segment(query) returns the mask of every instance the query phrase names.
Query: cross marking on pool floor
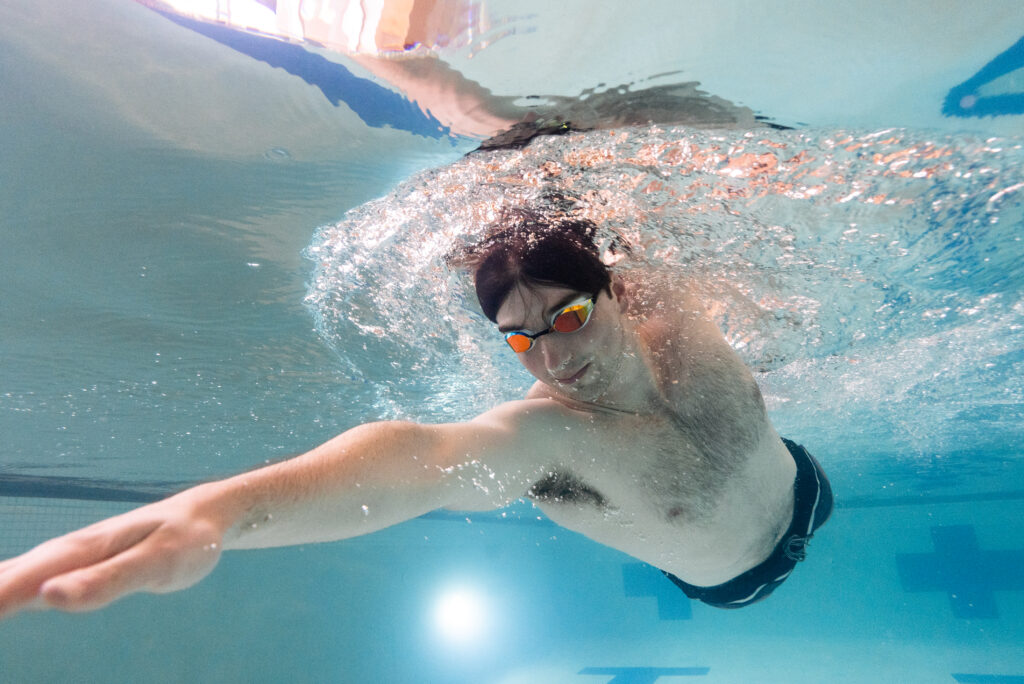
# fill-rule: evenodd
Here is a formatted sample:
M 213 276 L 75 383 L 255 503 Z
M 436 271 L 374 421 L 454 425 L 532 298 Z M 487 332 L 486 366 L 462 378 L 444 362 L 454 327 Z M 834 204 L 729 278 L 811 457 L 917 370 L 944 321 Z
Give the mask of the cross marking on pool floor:
M 624 592 L 627 597 L 654 597 L 657 602 L 659 620 L 687 620 L 692 618 L 692 612 L 689 599 L 676 587 L 666 579 L 663 573 L 652 566 L 644 563 L 625 563 L 623 567 L 623 578 Z
M 1024 590 L 1024 573 L 1019 572 L 1024 562 L 1024 549 L 982 550 L 978 545 L 973 526 L 968 525 L 932 526 L 931 533 L 935 549 L 935 553 L 919 553 L 897 554 L 896 558 L 902 587 L 907 592 L 944 591 L 948 593 L 954 615 L 959 618 L 997 618 L 998 612 L 993 591 L 1002 590 Z
M 654 684 L 661 676 L 702 676 L 708 674 L 709 668 L 705 667 L 679 667 L 675 668 L 663 667 L 587 667 L 580 671 L 579 675 L 614 675 L 613 679 L 609 680 L 607 684 Z

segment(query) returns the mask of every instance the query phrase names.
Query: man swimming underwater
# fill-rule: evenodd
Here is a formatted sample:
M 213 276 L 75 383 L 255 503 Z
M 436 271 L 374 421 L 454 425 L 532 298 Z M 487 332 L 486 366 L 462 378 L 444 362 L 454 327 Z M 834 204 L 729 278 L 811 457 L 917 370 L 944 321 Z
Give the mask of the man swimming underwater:
M 718 607 L 741 607 L 764 598 L 783 582 L 803 556 L 806 542 L 832 511 L 832 492 L 820 467 L 804 448 L 780 438 L 769 422 L 759 388 L 690 289 L 613 272 L 599 258 L 592 223 L 523 211 L 508 214 L 473 251 L 472 263 L 479 302 L 522 364 L 537 380 L 524 399 L 502 404 L 466 422 L 428 425 L 405 422 L 378 422 L 358 426 L 299 457 L 221 481 L 199 485 L 174 496 L 55 539 L 0 564 L 0 618 L 29 607 L 75 611 L 95 609 L 131 592 L 171 592 L 194 584 L 214 568 L 223 549 L 256 548 L 336 540 L 370 533 L 440 508 L 479 510 L 499 508 L 525 495 L 553 521 L 660 568 L 688 596 Z

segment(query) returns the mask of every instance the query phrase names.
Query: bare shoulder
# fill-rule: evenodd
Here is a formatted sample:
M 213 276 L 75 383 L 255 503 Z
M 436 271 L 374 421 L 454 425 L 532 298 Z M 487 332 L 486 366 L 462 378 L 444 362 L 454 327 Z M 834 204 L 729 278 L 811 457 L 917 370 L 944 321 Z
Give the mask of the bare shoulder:
M 545 387 L 540 383 L 536 383 L 542 387 L 531 389 L 526 398 L 503 403 L 481 414 L 469 422 L 470 425 L 485 427 L 506 431 L 510 437 L 520 440 L 533 440 L 538 432 L 545 432 L 565 425 L 568 420 L 578 419 L 577 412 L 568 407 L 551 395 L 544 391 Z
M 685 352 L 688 359 L 701 359 L 705 354 L 717 352 L 721 354 L 728 345 L 712 317 L 714 302 L 709 302 L 698 282 L 677 273 L 654 271 L 640 274 L 628 273 L 622 278 L 629 307 L 629 315 L 636 321 L 638 330 L 650 350 L 657 355 Z
M 651 270 L 625 271 L 617 277 L 622 286 L 628 306 L 627 312 L 631 316 L 648 324 L 665 325 L 676 327 L 689 321 L 707 317 L 709 308 L 699 295 L 700 289 L 698 284 L 692 279 L 670 271 L 657 269 Z
M 463 510 L 483 510 L 501 507 L 525 495 L 533 483 L 549 471 L 552 465 L 565 459 L 566 446 L 564 436 L 566 427 L 586 419 L 584 415 L 548 398 L 529 398 L 501 404 L 466 422 L 435 426 L 437 433 L 445 442 L 444 452 L 453 459 L 446 466 L 455 475 L 459 491 L 448 508 Z

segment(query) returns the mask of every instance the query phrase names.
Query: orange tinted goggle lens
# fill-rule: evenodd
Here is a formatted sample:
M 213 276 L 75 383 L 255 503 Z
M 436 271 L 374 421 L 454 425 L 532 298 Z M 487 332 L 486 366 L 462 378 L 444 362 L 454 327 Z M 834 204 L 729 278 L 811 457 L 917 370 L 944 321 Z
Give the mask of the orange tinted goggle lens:
M 506 337 L 506 341 L 511 348 L 517 353 L 521 353 L 527 351 L 532 345 L 533 340 L 525 335 L 521 334 L 513 334 Z
M 552 328 L 558 332 L 563 333 L 575 332 L 581 328 L 588 319 L 591 307 L 590 308 L 589 303 L 576 305 L 565 309 L 556 317 L 552 323 Z
M 528 351 L 533 345 L 535 339 L 552 331 L 563 333 L 571 333 L 579 330 L 587 323 L 594 307 L 594 302 L 592 298 L 577 304 L 573 304 L 561 310 L 552 321 L 551 326 L 547 330 L 534 334 L 518 332 L 511 332 L 506 334 L 505 339 L 508 345 L 517 353 Z

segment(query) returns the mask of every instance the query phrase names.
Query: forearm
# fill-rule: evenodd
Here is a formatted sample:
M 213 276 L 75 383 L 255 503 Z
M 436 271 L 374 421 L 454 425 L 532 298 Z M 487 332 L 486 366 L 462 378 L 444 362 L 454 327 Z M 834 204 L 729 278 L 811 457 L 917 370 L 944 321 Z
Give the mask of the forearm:
M 406 423 L 373 423 L 352 429 L 300 457 L 217 482 L 201 485 L 178 496 L 185 497 L 200 515 L 209 519 L 222 531 L 224 548 L 255 548 L 336 540 L 370 533 L 446 505 L 448 488 L 446 469 L 440 456 L 446 450 L 437 432 L 427 427 Z
M 334 540 L 369 533 L 444 506 L 473 507 L 503 505 L 537 477 L 537 468 L 509 467 L 509 460 L 522 454 L 542 453 L 532 442 L 528 450 L 512 436 L 536 432 L 516 426 L 515 416 L 528 413 L 509 405 L 464 423 L 428 426 L 405 423 L 377 423 L 360 426 L 295 459 L 221 481 L 199 485 L 174 496 L 97 523 L 42 544 L 20 556 L 0 562 L 0 619 L 32 605 L 78 611 L 97 608 L 137 591 L 166 592 L 193 586 L 214 568 L 224 548 L 253 548 Z

